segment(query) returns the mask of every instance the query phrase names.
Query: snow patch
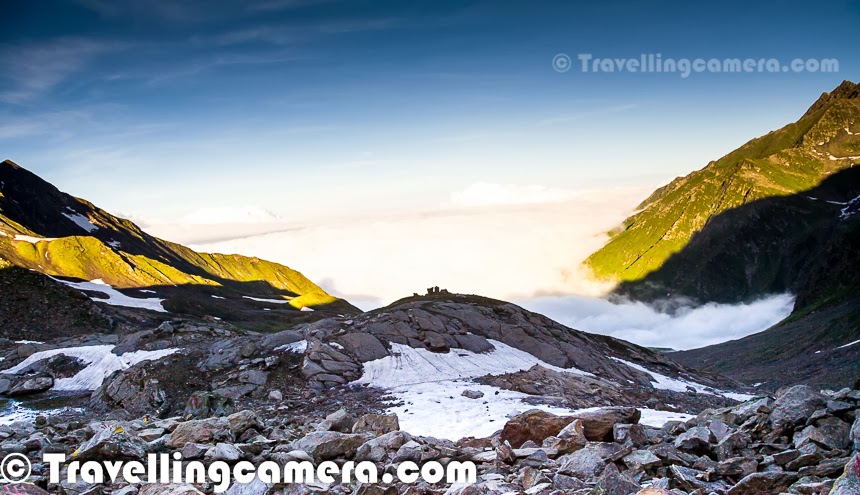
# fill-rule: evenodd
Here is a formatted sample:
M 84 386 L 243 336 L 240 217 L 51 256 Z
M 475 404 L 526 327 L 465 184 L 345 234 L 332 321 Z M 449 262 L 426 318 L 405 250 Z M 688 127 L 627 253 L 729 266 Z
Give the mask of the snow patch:
M 88 365 L 74 376 L 55 380 L 53 390 L 69 391 L 94 390 L 100 386 L 106 377 L 116 371 L 126 369 L 135 364 L 145 361 L 158 359 L 179 352 L 178 348 L 149 351 L 144 350 L 128 352 L 118 356 L 111 352 L 115 346 L 111 345 L 98 345 L 91 346 L 64 348 L 36 352 L 14 367 L 1 371 L 5 374 L 14 374 L 39 361 L 58 355 L 62 355 L 77 358 Z
M 304 306 L 302 307 L 301 307 L 300 311 L 305 312 L 313 312 L 314 310 L 314 309 Z
M 361 384 L 365 383 L 384 388 L 391 388 L 422 383 L 440 382 L 449 380 L 480 377 L 486 375 L 499 375 L 527 370 L 536 365 L 556 371 L 588 376 L 595 375 L 573 368 L 562 368 L 548 364 L 528 353 L 507 345 L 499 341 L 487 339 L 496 348 L 489 352 L 479 354 L 463 349 L 452 349 L 446 353 L 435 353 L 425 349 L 416 349 L 407 345 L 391 343 L 391 355 L 365 363 L 363 376 L 353 383 Z
M 66 209 L 72 213 L 61 212 L 63 216 L 64 216 L 86 231 L 86 232 L 91 233 L 99 228 L 91 222 L 88 217 L 78 213 L 69 207 Z
M 496 349 L 481 354 L 462 349 L 452 349 L 447 353 L 436 353 L 395 343 L 391 344 L 391 355 L 365 363 L 362 377 L 352 383 L 367 384 L 386 389 L 397 401 L 387 412 L 397 414 L 403 430 L 415 434 L 455 440 L 468 436 L 485 437 L 502 428 L 509 417 L 531 409 L 539 409 L 556 414 L 568 414 L 569 409 L 546 405 L 535 405 L 527 402 L 534 397 L 526 394 L 471 382 L 472 378 L 488 375 L 499 375 L 529 369 L 535 365 L 561 372 L 591 376 L 595 375 L 574 368 L 566 369 L 550 365 L 525 352 L 494 340 L 488 340 Z M 461 395 L 466 389 L 485 393 L 481 399 L 470 399 Z
M 118 291 L 111 286 L 98 279 L 87 282 L 73 282 L 54 278 L 54 280 L 65 284 L 73 288 L 83 291 L 96 291 L 107 294 L 108 298 L 106 299 L 90 297 L 92 300 L 106 303 L 111 305 L 146 309 L 159 312 L 166 312 L 162 305 L 164 299 L 156 298 L 137 298 L 128 296 Z
M 860 340 L 857 340 L 838 347 L 835 349 L 841 349 L 849 347 L 854 345 L 860 343 Z
M 218 299 L 222 299 L 223 300 L 227 298 L 224 297 L 215 295 L 211 295 L 212 298 Z
M 751 395 L 718 390 L 698 383 L 682 379 L 675 379 L 649 370 L 641 365 L 610 356 L 611 359 L 648 374 L 652 376 L 652 386 L 656 389 L 667 390 L 677 392 L 686 392 L 688 388 L 693 388 L 698 393 L 702 393 L 712 395 L 718 395 L 733 399 L 741 402 L 749 400 L 755 397 Z
M 34 244 L 43 241 L 52 241 L 58 238 L 47 238 L 30 236 L 17 234 L 13 239 L 17 241 L 22 241 Z
M 114 241 L 109 241 L 107 244 L 111 247 L 115 249 L 120 249 L 121 247 L 121 243 L 118 241 Z
M 281 299 L 273 299 L 259 298 L 248 296 L 243 296 L 243 298 L 256 301 L 259 302 L 264 302 L 278 304 L 287 304 L 289 300 Z
M 303 353 L 307 350 L 308 344 L 307 340 L 302 340 L 276 347 L 274 350 L 277 351 L 284 351 L 296 353 Z

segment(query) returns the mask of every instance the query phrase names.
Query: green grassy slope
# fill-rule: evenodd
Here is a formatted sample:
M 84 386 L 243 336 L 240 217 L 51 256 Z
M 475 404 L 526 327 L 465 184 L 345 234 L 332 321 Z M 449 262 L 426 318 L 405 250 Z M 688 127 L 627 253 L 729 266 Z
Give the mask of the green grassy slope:
M 289 301 L 285 308 L 327 309 L 341 313 L 358 311 L 347 302 L 330 295 L 299 272 L 288 267 L 256 258 L 237 255 L 198 253 L 186 247 L 148 235 L 132 222 L 112 215 L 84 200 L 69 196 L 30 172 L 7 160 L 0 164 L 0 257 L 18 266 L 32 269 L 48 275 L 86 280 L 100 279 L 118 289 L 172 287 L 206 289 L 205 296 L 210 298 L 214 294 L 280 299 Z M 182 307 L 197 307 L 201 305 L 182 303 Z
M 641 205 L 642 210 L 627 219 L 604 247 L 590 256 L 585 262 L 597 278 L 622 282 L 638 281 L 662 267 L 672 255 L 681 251 L 710 220 L 721 213 L 764 198 L 792 195 L 813 188 L 829 175 L 849 167 L 859 159 L 860 138 L 860 86 L 846 81 L 833 92 L 824 94 L 800 120 L 752 141 L 705 167 L 658 190 Z

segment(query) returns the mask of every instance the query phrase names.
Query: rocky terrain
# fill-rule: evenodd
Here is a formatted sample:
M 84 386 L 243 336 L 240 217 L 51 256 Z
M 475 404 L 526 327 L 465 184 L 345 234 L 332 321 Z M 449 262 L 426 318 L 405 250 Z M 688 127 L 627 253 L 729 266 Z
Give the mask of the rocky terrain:
M 143 459 L 146 454 L 180 452 L 183 460 L 274 462 L 282 465 L 290 461 L 369 461 L 377 464 L 380 472 L 393 472 L 400 462 L 473 461 L 478 465 L 478 483 L 465 485 L 381 483 L 345 483 L 267 484 L 259 481 L 231 486 L 227 494 L 258 495 L 322 493 L 337 494 L 556 494 L 609 495 L 726 494 L 731 495 L 788 494 L 857 494 L 860 468 L 860 390 L 819 393 L 804 385 L 783 390 L 774 397 L 763 397 L 730 407 L 708 409 L 686 421 L 669 421 L 660 428 L 639 424 L 640 411 L 630 407 L 606 407 L 560 416 L 535 409 L 511 418 L 500 430 L 487 438 L 454 441 L 410 434 L 401 429 L 396 415 L 366 414 L 347 406 L 324 417 L 317 411 L 306 413 L 285 404 L 273 411 L 237 410 L 228 402 L 216 401 L 214 396 L 194 396 L 181 415 L 159 419 L 112 419 L 96 421 L 58 416 L 38 416 L 34 420 L 0 428 L 0 451 L 22 453 L 34 459 L 32 482 L 54 494 L 211 494 L 212 485 L 132 484 L 119 479 L 106 484 L 70 483 L 48 484 L 46 466 L 39 461 L 41 452 L 62 452 L 77 460 Z M 41 493 L 32 486 L 29 493 Z

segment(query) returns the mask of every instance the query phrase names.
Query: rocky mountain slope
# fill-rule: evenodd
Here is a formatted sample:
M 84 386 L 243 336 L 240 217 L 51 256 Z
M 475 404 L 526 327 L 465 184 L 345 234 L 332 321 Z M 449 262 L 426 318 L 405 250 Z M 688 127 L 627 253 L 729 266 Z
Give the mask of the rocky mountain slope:
M 346 302 L 331 296 L 300 273 L 285 266 L 263 260 L 236 255 L 197 253 L 183 246 L 150 236 L 132 222 L 114 216 L 86 201 L 64 193 L 32 173 L 7 160 L 0 164 L 0 257 L 9 263 L 57 278 L 85 282 L 77 287 L 110 302 L 125 302 L 120 304 L 194 315 L 216 317 L 235 322 L 245 322 L 255 328 L 274 327 L 293 320 L 308 320 L 310 310 L 320 310 L 329 314 L 354 313 L 358 310 Z
M 791 292 L 797 296 L 794 312 L 789 318 L 761 334 L 705 348 L 671 354 L 673 359 L 698 369 L 715 372 L 774 390 L 788 384 L 809 383 L 825 387 L 849 386 L 858 374 L 859 348 L 849 344 L 860 340 L 860 217 L 860 108 L 860 86 L 846 81 L 832 92 L 823 94 L 797 122 L 754 140 L 708 166 L 658 190 L 642 204 L 641 211 L 629 218 L 608 245 L 587 260 L 597 275 L 620 280 L 616 293 L 642 300 L 682 300 L 732 302 L 747 301 L 772 293 Z
M 649 300 L 683 296 L 702 301 L 737 302 L 776 292 L 797 292 L 819 262 L 817 257 L 837 241 L 832 237 L 842 221 L 842 210 L 860 194 L 856 173 L 839 174 L 860 162 L 860 85 L 846 81 L 832 92 L 823 94 L 798 121 L 750 142 L 698 171 L 677 179 L 655 192 L 640 205 L 640 211 L 626 220 L 606 245 L 585 261 L 597 277 L 621 282 L 618 292 Z M 824 185 L 826 178 L 840 176 Z

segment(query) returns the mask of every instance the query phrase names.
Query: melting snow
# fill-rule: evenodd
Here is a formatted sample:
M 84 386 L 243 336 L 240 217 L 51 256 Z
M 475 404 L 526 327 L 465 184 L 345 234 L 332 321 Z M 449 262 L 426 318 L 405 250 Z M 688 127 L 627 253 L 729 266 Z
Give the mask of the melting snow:
M 14 240 L 19 241 L 24 241 L 30 243 L 35 243 L 43 241 L 52 241 L 57 239 L 55 238 L 48 238 L 38 237 L 23 235 L 17 234 L 19 235 L 15 235 Z
M 77 358 L 88 365 L 74 376 L 55 380 L 53 389 L 67 391 L 94 390 L 99 387 L 105 378 L 115 371 L 122 370 L 143 361 L 156 360 L 180 351 L 176 348 L 151 351 L 143 350 L 125 353 L 119 356 L 112 353 L 113 345 L 89 346 L 65 348 L 36 352 L 17 365 L 1 372 L 8 374 L 14 374 L 39 361 L 58 355 L 63 355 Z
M 107 243 L 109 246 L 115 249 L 117 249 L 121 248 L 121 243 L 118 241 L 111 241 Z
M 363 377 L 352 383 L 369 384 L 386 389 L 400 404 L 389 408 L 389 412 L 397 414 L 402 428 L 410 433 L 454 440 L 467 436 L 486 437 L 500 429 L 509 417 L 530 409 L 539 409 L 558 414 L 570 413 L 568 409 L 546 405 L 533 405 L 528 403 L 529 395 L 496 387 L 474 383 L 469 379 L 487 375 L 499 375 L 529 369 L 535 365 L 562 372 L 592 376 L 594 375 L 574 368 L 566 369 L 547 364 L 530 354 L 494 340 L 488 340 L 496 348 L 490 352 L 480 354 L 461 349 L 453 349 L 447 353 L 436 353 L 395 343 L 391 343 L 392 355 L 365 363 Z M 470 399 L 461 395 L 464 390 L 482 391 L 485 397 L 478 399 Z
M 311 308 L 303 306 L 300 310 L 300 311 L 307 312 L 311 312 L 315 311 Z
M 107 294 L 108 299 L 104 299 L 91 297 L 93 300 L 106 303 L 111 305 L 147 309 L 159 312 L 166 312 L 161 303 L 165 299 L 155 298 L 137 298 L 128 296 L 118 291 L 111 286 L 98 279 L 87 282 L 74 282 L 57 279 L 54 279 L 76 289 L 83 291 L 96 291 Z
M 288 300 L 282 299 L 271 299 L 259 298 L 248 296 L 243 296 L 243 299 L 244 298 L 260 302 L 265 302 L 279 304 L 284 304 L 288 303 Z
M 219 299 L 227 299 L 224 297 L 215 295 L 211 295 L 212 298 Z
M 609 358 L 625 364 L 633 368 L 648 374 L 652 376 L 652 386 L 656 389 L 666 390 L 678 392 L 686 392 L 688 387 L 695 389 L 697 393 L 703 393 L 713 395 L 719 395 L 739 401 L 746 401 L 756 397 L 751 395 L 717 390 L 710 387 L 683 379 L 675 379 L 649 370 L 641 365 L 627 361 L 614 357 Z
M 835 349 L 841 349 L 846 348 L 853 345 L 860 343 L 860 340 L 857 340 L 838 347 Z
M 278 351 L 285 351 L 297 353 L 304 353 L 308 346 L 308 342 L 305 340 L 301 340 L 299 341 L 277 347 L 273 350 Z
M 43 344 L 45 343 L 40 341 L 26 340 L 18 340 L 14 342 L 17 344 Z
M 848 202 L 842 204 L 847 205 L 840 211 L 840 219 L 843 220 L 847 219 L 857 213 L 860 209 L 860 196 L 858 196 Z
M 76 212 L 68 206 L 67 210 L 71 212 L 71 213 L 62 212 L 63 217 L 64 216 L 89 233 L 99 228 L 91 222 L 87 217 L 81 214 Z

